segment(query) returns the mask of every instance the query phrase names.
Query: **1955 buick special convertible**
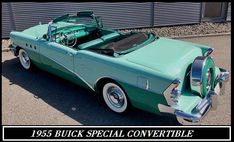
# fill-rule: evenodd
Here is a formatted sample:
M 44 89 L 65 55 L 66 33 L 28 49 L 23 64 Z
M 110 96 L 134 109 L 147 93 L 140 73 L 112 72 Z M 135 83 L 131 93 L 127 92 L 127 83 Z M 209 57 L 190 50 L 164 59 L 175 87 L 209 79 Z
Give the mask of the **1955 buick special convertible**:
M 158 114 L 168 113 L 174 115 L 181 120 L 185 120 L 191 122 L 199 122 L 210 109 L 216 109 L 217 97 L 222 95 L 225 83 L 229 78 L 229 72 L 216 66 L 211 56 L 213 49 L 207 46 L 165 38 L 156 36 L 152 33 L 130 32 L 120 32 L 106 28 L 103 28 L 101 18 L 96 16 L 90 11 L 83 11 L 73 15 L 66 14 L 53 20 L 47 24 L 39 24 L 21 32 L 13 31 L 9 34 L 12 42 L 11 49 L 15 56 L 18 56 L 22 67 L 27 70 L 31 69 L 34 65 L 49 72 L 71 81 L 79 85 L 92 90 L 103 96 L 104 101 L 111 110 L 117 113 L 124 113 L 132 106 L 147 111 Z

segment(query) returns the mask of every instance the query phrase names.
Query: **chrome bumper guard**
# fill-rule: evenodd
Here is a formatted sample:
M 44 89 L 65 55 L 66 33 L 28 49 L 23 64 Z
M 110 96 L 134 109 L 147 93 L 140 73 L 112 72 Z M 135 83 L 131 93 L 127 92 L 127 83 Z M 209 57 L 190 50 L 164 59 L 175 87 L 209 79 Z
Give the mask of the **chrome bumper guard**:
M 195 123 L 200 121 L 210 109 L 211 108 L 216 108 L 217 106 L 217 96 L 218 94 L 213 91 L 210 91 L 207 96 L 203 99 L 201 101 L 192 111 L 192 114 L 188 114 L 179 110 L 175 110 L 175 115 L 178 117 L 182 118 L 187 121 Z
M 178 121 L 182 123 L 184 123 L 184 120 L 188 122 L 196 123 L 201 121 L 209 111 L 210 109 L 212 110 L 216 110 L 218 101 L 217 97 L 224 94 L 225 88 L 225 82 L 229 80 L 229 72 L 225 70 L 220 68 L 221 72 L 217 78 L 216 79 L 216 85 L 214 91 L 210 91 L 206 97 L 201 100 L 199 104 L 193 109 L 191 114 L 186 113 L 180 110 L 175 109 L 169 106 L 164 105 L 160 104 L 158 106 L 160 112 L 169 113 L 176 115 Z

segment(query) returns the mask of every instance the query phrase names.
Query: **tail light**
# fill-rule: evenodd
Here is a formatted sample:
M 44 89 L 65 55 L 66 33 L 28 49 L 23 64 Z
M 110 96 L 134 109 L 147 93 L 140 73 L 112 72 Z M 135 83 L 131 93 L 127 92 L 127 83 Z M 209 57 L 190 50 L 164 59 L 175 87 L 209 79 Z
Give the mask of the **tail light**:
M 178 87 L 181 82 L 179 79 L 177 79 L 173 81 L 174 86 L 173 87 L 171 91 L 171 97 L 172 101 L 174 104 L 174 106 L 177 106 L 178 100 L 179 96 L 180 98 L 181 92 L 182 91 L 178 90 Z
M 168 105 L 173 106 L 177 106 L 178 104 L 178 98 L 180 97 L 181 93 L 182 92 L 178 89 L 179 85 L 181 82 L 179 79 L 175 79 L 170 85 L 164 92 L 163 94 L 164 94 L 166 100 Z

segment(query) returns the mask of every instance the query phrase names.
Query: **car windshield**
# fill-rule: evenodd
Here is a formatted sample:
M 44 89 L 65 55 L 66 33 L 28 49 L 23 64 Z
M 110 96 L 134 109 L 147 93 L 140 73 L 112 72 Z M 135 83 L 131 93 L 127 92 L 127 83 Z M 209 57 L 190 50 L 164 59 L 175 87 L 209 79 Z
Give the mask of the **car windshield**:
M 61 16 L 53 20 L 53 23 L 62 22 L 72 23 L 77 24 L 89 25 L 94 26 L 98 26 L 97 23 L 95 16 L 89 15 L 71 15 L 68 14 Z
M 96 25 L 97 24 L 95 20 L 96 19 L 94 19 L 91 17 L 77 17 L 73 16 L 75 17 L 69 17 L 66 21 L 66 22 L 78 24 L 92 25 Z

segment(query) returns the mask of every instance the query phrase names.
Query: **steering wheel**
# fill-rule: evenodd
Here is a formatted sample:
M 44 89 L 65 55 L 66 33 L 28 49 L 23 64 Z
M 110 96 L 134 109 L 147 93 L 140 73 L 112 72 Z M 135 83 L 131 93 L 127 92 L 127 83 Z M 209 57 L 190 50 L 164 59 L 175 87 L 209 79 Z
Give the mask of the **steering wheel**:
M 65 33 L 61 33 L 61 37 L 64 39 L 61 40 L 61 44 L 66 46 L 71 47 L 75 46 L 77 42 L 77 38 L 74 38 L 73 37 L 73 36 L 70 36 L 69 34 L 70 37 L 71 37 L 73 38 L 67 38 L 69 37 L 67 36 L 69 35 L 66 35 Z

